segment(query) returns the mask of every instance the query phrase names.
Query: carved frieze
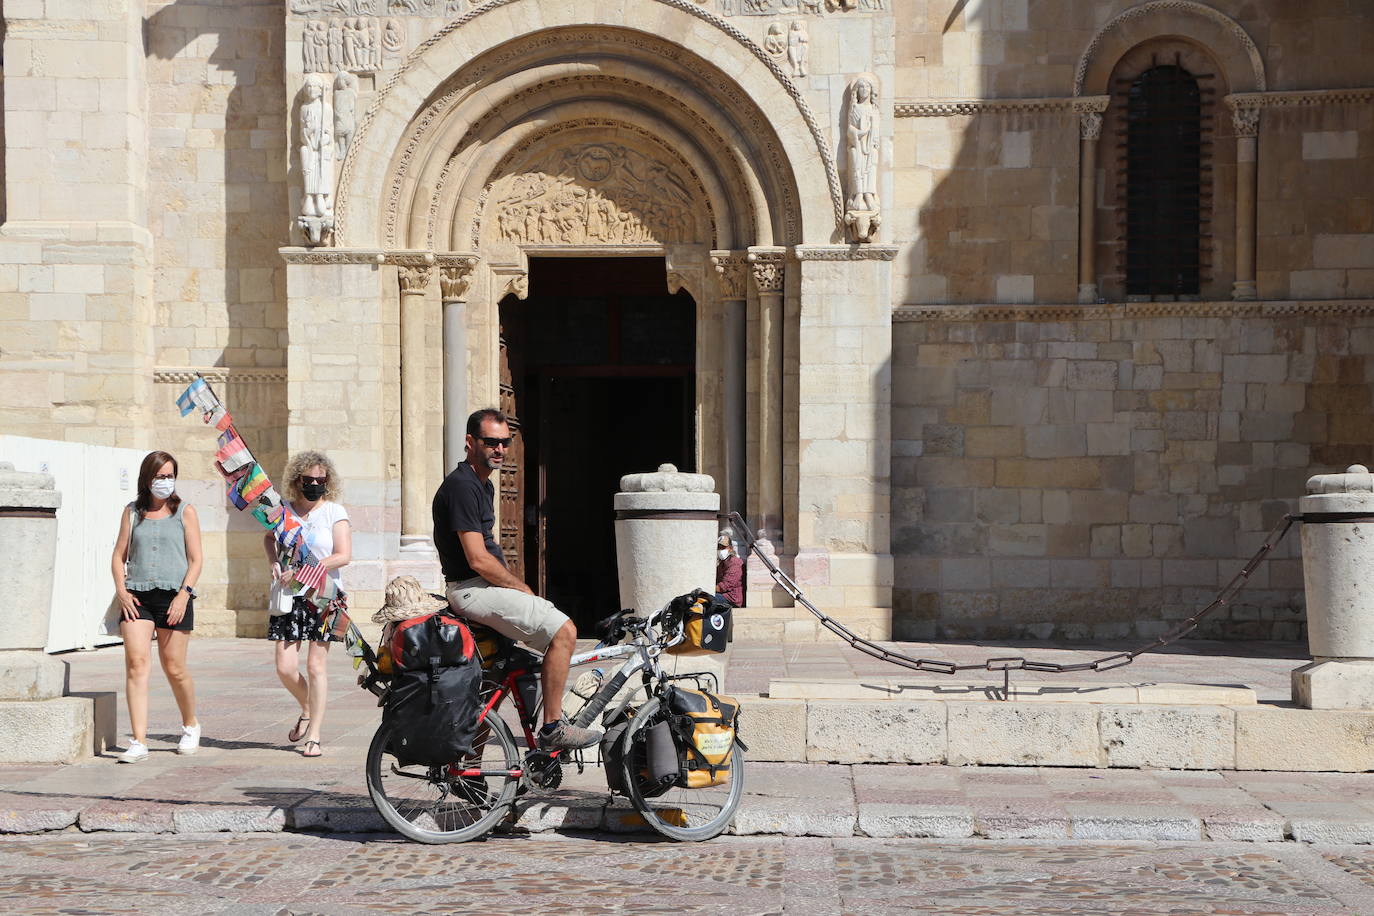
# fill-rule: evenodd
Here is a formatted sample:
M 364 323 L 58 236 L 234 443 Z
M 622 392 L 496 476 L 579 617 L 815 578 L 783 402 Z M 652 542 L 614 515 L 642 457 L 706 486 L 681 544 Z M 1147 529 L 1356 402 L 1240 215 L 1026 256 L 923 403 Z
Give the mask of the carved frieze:
M 654 155 L 615 143 L 587 143 L 557 148 L 515 174 L 505 175 L 495 181 L 487 198 L 498 238 L 516 245 L 657 244 L 702 241 L 698 202 L 692 190 L 696 177 L 682 174 L 680 165 L 671 164 Z
M 305 22 L 302 33 L 303 70 L 307 73 L 374 72 L 382 69 L 384 65 L 397 63 L 404 46 L 404 30 L 396 20 L 386 20 L 373 16 L 346 16 L 326 19 L 312 19 Z
M 391 16 L 433 18 L 452 18 L 465 12 L 471 5 L 467 0 L 290 0 L 289 11 L 299 17 L 358 16 Z
M 888 0 L 717 0 L 717 9 L 722 16 L 756 16 L 797 15 L 824 16 L 830 14 L 858 12 L 880 12 L 888 9 Z

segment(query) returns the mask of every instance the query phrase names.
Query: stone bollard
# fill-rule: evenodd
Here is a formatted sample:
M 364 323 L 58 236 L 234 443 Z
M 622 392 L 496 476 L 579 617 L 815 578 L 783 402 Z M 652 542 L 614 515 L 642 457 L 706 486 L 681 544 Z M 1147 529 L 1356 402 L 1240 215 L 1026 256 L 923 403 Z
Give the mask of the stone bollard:
M 8 462 L 0 464 L 0 555 L 6 559 L 0 566 L 0 763 L 48 763 L 69 762 L 98 751 L 114 739 L 115 709 L 113 693 L 78 696 L 65 696 L 67 665 L 43 652 L 48 636 L 53 578 L 56 564 L 57 512 L 62 500 L 51 475 L 16 471 Z
M 1374 516 L 1374 477 L 1363 465 L 1353 465 L 1343 474 L 1314 475 L 1307 482 L 1308 495 L 1300 499 L 1300 512 L 1319 518 L 1304 521 L 1301 534 L 1309 645 L 1313 663 L 1292 671 L 1292 695 L 1295 705 L 1315 709 L 1374 709 L 1374 583 L 1369 574 L 1374 565 L 1374 520 L 1357 520 L 1351 516 Z
M 671 464 L 662 464 L 656 472 L 625 475 L 621 480 L 621 491 L 614 496 L 616 542 L 621 604 L 645 614 L 663 607 L 670 599 L 698 588 L 714 592 L 717 535 L 720 498 L 709 475 L 681 473 Z M 725 654 L 682 657 L 664 656 L 664 669 L 670 673 L 708 671 L 715 674 L 724 690 Z

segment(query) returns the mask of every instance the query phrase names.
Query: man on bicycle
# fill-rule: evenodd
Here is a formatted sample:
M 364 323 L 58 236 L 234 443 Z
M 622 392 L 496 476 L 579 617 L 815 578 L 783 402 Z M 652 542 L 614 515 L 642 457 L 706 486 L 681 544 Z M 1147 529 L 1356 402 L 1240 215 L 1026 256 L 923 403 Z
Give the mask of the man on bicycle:
M 545 654 L 541 670 L 544 724 L 537 739 L 544 749 L 589 747 L 600 740 L 602 732 L 574 725 L 562 716 L 562 700 L 576 638 L 576 625 L 550 602 L 535 595 L 529 587 L 507 569 L 501 548 L 493 538 L 494 490 L 490 477 L 501 468 L 512 439 L 507 419 L 498 409 L 486 408 L 471 413 L 466 426 L 466 458 L 443 481 L 432 502 L 435 546 L 441 561 L 448 602 L 457 613 Z

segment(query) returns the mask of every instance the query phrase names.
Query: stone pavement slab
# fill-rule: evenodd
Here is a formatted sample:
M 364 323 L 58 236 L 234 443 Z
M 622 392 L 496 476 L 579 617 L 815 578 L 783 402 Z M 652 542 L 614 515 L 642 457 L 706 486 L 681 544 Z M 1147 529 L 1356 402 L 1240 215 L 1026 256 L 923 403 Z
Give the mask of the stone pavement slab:
M 734 829 L 737 834 L 970 838 L 989 842 L 1013 839 L 1122 841 L 1136 839 L 1369 844 L 1374 841 L 1374 774 L 884 764 L 765 763 L 749 760 L 744 797 Z M 363 759 L 380 714 L 373 697 L 355 687 L 345 658 L 332 659 L 330 711 L 324 726 L 325 757 L 306 760 L 285 740 L 297 710 L 275 678 L 270 647 L 263 641 L 196 639 L 189 657 L 205 729 L 202 749 L 192 758 L 175 755 L 177 712 L 157 671 L 152 683 L 150 757 L 140 765 L 118 765 L 110 755 L 67 766 L 0 767 L 0 833 L 179 834 L 369 833 L 385 827 L 365 795 Z M 560 792 L 525 796 L 505 840 L 591 830 L 619 835 L 644 830 L 622 799 L 609 801 L 601 771 L 593 764 L 582 775 L 568 769 Z M 74 689 L 100 689 L 122 684 L 122 651 L 108 649 L 68 655 Z M 731 652 L 775 657 L 785 669 L 787 647 L 737 644 Z M 726 690 L 746 693 L 750 671 L 736 656 Z M 869 662 L 837 643 L 827 658 L 862 668 Z M 1257 653 L 1245 663 L 1285 665 L 1290 661 Z M 845 738 L 835 719 L 823 739 L 837 744 Z M 821 657 L 820 646 L 810 646 L 808 656 Z M 888 707 L 904 716 L 901 701 Z

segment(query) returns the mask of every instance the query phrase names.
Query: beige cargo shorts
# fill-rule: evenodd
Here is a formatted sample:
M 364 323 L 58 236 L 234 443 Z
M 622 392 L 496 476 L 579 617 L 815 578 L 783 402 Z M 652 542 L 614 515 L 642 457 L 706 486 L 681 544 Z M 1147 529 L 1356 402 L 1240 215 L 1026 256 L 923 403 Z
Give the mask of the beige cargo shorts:
M 451 608 L 474 622 L 487 626 L 505 636 L 523 643 L 540 652 L 545 652 L 556 634 L 569 619 L 550 602 L 545 599 L 513 589 L 494 586 L 481 577 L 473 577 L 462 582 L 446 582 L 446 597 Z

